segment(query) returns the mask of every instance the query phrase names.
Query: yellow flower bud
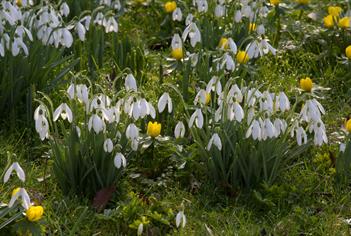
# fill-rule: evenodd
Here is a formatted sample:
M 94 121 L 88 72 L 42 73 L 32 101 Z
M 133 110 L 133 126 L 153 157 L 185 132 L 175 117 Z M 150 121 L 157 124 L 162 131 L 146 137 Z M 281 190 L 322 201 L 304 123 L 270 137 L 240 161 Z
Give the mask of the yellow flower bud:
M 308 77 L 304 78 L 306 79 L 301 79 L 300 81 L 300 85 L 301 89 L 302 89 L 307 92 L 311 92 L 313 85 L 312 80 Z
M 14 189 L 13 190 L 11 194 L 12 197 L 17 194 L 20 190 L 20 188 L 18 187 Z
M 250 23 L 249 26 L 249 32 L 255 31 L 256 29 L 256 24 L 254 23 Z
M 280 2 L 280 0 L 270 0 L 270 3 L 275 6 L 279 4 Z
M 208 105 L 210 103 L 211 99 L 211 94 L 210 93 L 206 93 L 206 96 L 205 105 Z
M 310 3 L 310 0 L 296 0 L 297 3 L 302 5 L 306 5 Z
M 164 7 L 166 12 L 169 13 L 173 12 L 177 7 L 177 5 L 175 1 L 169 1 L 165 3 Z
M 161 124 L 155 121 L 156 122 L 153 122 L 149 121 L 148 123 L 147 130 L 147 134 L 152 137 L 154 138 L 160 135 L 161 129 Z
M 22 7 L 22 0 L 16 0 L 16 4 L 18 7 Z
M 345 127 L 348 132 L 351 133 L 351 119 L 349 119 L 349 120 L 345 122 Z
M 31 206 L 31 208 L 30 206 L 26 212 L 26 216 L 28 220 L 33 222 L 36 221 L 37 221 L 41 219 L 44 212 L 44 210 L 42 206 Z
M 350 45 L 345 49 L 345 53 L 348 59 L 351 59 L 351 45 Z
M 181 48 L 176 48 L 171 51 L 171 55 L 174 59 L 179 60 L 181 60 L 183 57 L 183 49 Z
M 338 17 L 342 11 L 342 8 L 338 6 L 329 6 L 328 9 L 328 14 L 333 16 Z
M 219 44 L 219 48 L 226 49 L 228 49 L 229 45 L 228 44 L 228 39 L 224 37 L 223 36 L 220 40 Z
M 350 27 L 350 18 L 348 17 L 344 17 L 340 19 L 338 23 L 338 26 L 341 28 L 345 28 L 343 29 L 348 28 Z
M 334 17 L 331 15 L 329 15 L 323 18 L 324 27 L 325 26 L 327 28 L 332 28 L 334 25 Z
M 238 63 L 245 64 L 249 61 L 249 57 L 247 53 L 244 51 L 239 51 L 236 56 L 236 59 Z

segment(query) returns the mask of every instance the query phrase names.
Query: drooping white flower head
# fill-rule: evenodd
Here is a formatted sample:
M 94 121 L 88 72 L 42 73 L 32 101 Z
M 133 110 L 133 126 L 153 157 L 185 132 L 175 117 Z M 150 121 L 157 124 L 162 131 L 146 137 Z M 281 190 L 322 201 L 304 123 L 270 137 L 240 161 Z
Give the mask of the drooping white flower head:
M 179 121 L 175 127 L 174 134 L 175 138 L 183 138 L 185 134 L 185 127 L 183 122 Z
M 167 103 L 168 106 L 168 113 L 171 113 L 172 111 L 173 106 L 172 101 L 170 95 L 166 92 L 159 98 L 158 105 L 158 109 L 160 113 L 162 113 L 166 106 Z
M 207 12 L 208 10 L 208 5 L 207 0 L 196 0 L 197 8 L 198 12 Z
M 97 114 L 93 114 L 90 118 L 88 122 L 88 129 L 90 132 L 93 127 L 93 131 L 94 130 L 96 134 L 98 134 L 105 129 L 106 126 L 102 119 Z
M 60 11 L 61 15 L 65 16 L 66 17 L 69 15 L 70 11 L 69 7 L 66 2 L 63 2 L 60 7 Z
M 125 87 L 127 91 L 133 91 L 137 92 L 137 84 L 135 79 L 133 75 L 132 74 L 128 74 L 125 79 Z
M 224 5 L 218 4 L 217 6 L 216 4 L 215 12 L 215 16 L 217 17 L 221 17 L 225 16 L 225 13 L 226 9 Z
M 122 153 L 117 153 L 115 156 L 114 160 L 114 164 L 117 169 L 121 168 L 122 166 L 125 167 L 126 167 L 127 162 L 126 159 Z
M 49 134 L 49 124 L 47 118 L 43 115 L 39 115 L 35 121 L 35 128 L 40 137 L 40 138 L 42 141 L 46 138 L 48 138 Z
M 105 152 L 110 153 L 112 152 L 113 148 L 113 143 L 111 139 L 109 138 L 105 140 L 103 145 L 104 149 Z
M 87 30 L 86 29 L 81 22 L 78 21 L 75 26 L 75 29 L 77 33 L 79 38 L 81 41 L 85 41 L 86 37 L 85 39 L 86 32 Z
M 240 10 L 237 10 L 235 13 L 234 17 L 234 21 L 237 23 L 241 22 L 242 18 L 242 15 Z
M 11 165 L 7 170 L 4 176 L 4 183 L 6 183 L 9 179 L 13 171 L 15 171 L 19 179 L 23 182 L 25 181 L 25 174 L 23 170 L 17 161 L 11 164 Z
M 197 108 L 199 109 L 196 109 L 190 118 L 189 123 L 189 127 L 190 129 L 193 125 L 195 121 L 196 126 L 201 129 L 203 127 L 204 119 L 201 109 Z
M 262 133 L 260 123 L 258 120 L 254 120 L 250 126 L 249 127 L 246 133 L 246 138 L 247 138 L 251 136 L 252 136 L 253 140 L 260 140 L 258 141 L 262 140 Z
M 174 34 L 172 39 L 171 46 L 173 50 L 180 48 L 182 48 L 183 47 L 182 42 L 182 40 L 180 36 L 178 35 L 180 34 Z
M 182 37 L 183 41 L 185 42 L 188 36 L 190 38 L 190 42 L 193 48 L 194 46 L 195 48 L 196 43 L 201 42 L 201 34 L 198 28 L 194 22 L 191 22 L 185 29 L 183 32 Z
M 139 130 L 135 124 L 134 123 L 130 123 L 132 124 L 129 124 L 126 130 L 126 137 L 131 140 L 137 139 L 139 136 Z
M 235 102 L 228 105 L 228 110 L 227 112 L 228 118 L 231 122 L 232 121 L 235 119 L 236 121 L 241 122 L 243 120 L 244 116 L 244 112 L 241 106 L 238 102 Z
M 15 201 L 20 197 L 21 197 L 21 203 L 23 207 L 23 208 L 27 210 L 30 206 L 31 205 L 30 198 L 28 194 L 24 188 L 20 188 L 18 192 L 12 196 L 8 206 L 10 208 L 14 205 Z
M 276 98 L 275 106 L 276 110 L 279 110 L 283 112 L 286 111 L 290 110 L 290 103 L 288 98 L 284 92 L 280 92 L 278 96 Z
M 207 150 L 210 151 L 213 144 L 214 145 L 219 149 L 217 150 L 220 150 L 222 149 L 222 143 L 220 138 L 218 134 L 216 133 L 214 133 L 210 139 L 207 146 Z
M 73 115 L 71 109 L 69 107 L 66 103 L 62 103 L 54 112 L 53 117 L 53 121 L 56 121 L 61 115 L 61 117 L 64 121 L 66 119 L 71 123 L 73 119 Z
M 186 224 L 186 217 L 183 211 L 179 211 L 176 216 L 176 225 L 178 229 L 181 225 L 183 229 L 184 228 Z
M 179 23 L 182 19 L 182 13 L 181 9 L 177 7 L 174 11 L 173 10 L 172 17 L 173 21 L 179 21 Z

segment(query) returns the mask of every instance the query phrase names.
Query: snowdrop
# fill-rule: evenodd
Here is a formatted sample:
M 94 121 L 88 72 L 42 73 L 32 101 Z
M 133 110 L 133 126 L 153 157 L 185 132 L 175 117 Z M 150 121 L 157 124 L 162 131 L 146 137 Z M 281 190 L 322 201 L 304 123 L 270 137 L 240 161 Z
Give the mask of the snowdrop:
M 228 110 L 227 115 L 228 113 L 228 119 L 231 121 L 235 120 L 234 119 L 239 122 L 241 122 L 243 120 L 244 116 L 244 112 L 240 104 L 236 102 L 235 102 L 228 105 Z
M 60 7 L 60 11 L 61 15 L 65 16 L 66 17 L 69 15 L 70 11 L 69 7 L 66 2 L 63 2 Z
M 224 5 L 220 4 L 218 4 L 217 6 L 216 4 L 215 12 L 215 16 L 217 17 L 221 17 L 225 16 L 225 13 L 226 9 Z
M 75 95 L 75 86 L 74 84 L 70 84 L 70 85 L 67 90 L 67 94 L 70 100 L 71 98 L 71 100 L 74 99 Z
M 62 103 L 54 112 L 53 117 L 53 121 L 56 121 L 61 115 L 61 117 L 64 121 L 66 119 L 71 123 L 73 119 L 73 115 L 71 109 L 69 107 L 66 103 Z
M 23 208 L 27 210 L 31 205 L 30 198 L 27 192 L 24 188 L 20 188 L 18 192 L 12 196 L 10 201 L 8 207 L 11 208 L 19 197 L 21 198 L 21 203 L 23 207 Z
M 195 121 L 196 126 L 201 129 L 203 127 L 204 119 L 201 109 L 196 109 L 190 118 L 189 123 L 189 128 L 193 128 L 192 127 Z
M 86 85 L 82 84 L 78 84 L 77 86 L 76 84 L 76 95 L 78 99 L 79 102 L 83 102 L 84 103 L 87 105 L 89 104 L 89 90 Z
M 249 127 L 246 133 L 246 138 L 250 137 L 251 135 L 254 140 L 259 140 L 259 142 L 262 138 L 260 122 L 258 120 L 254 120 L 250 126 Z
M 104 149 L 105 152 L 110 153 L 112 152 L 113 148 L 113 144 L 112 140 L 108 138 L 108 139 L 105 140 L 103 145 Z
M 181 225 L 183 229 L 184 228 L 186 224 L 186 217 L 183 211 L 179 211 L 176 216 L 176 225 L 178 229 Z
M 241 22 L 242 18 L 242 15 L 240 10 L 237 10 L 235 13 L 234 18 L 234 22 L 237 23 Z
M 132 91 L 137 92 L 137 84 L 135 79 L 133 75 L 132 74 L 128 74 L 125 79 L 125 87 L 127 91 Z
M 85 41 L 86 29 L 81 22 L 77 22 L 75 26 L 75 29 L 77 33 L 79 38 L 81 41 Z
M 275 109 L 278 110 L 282 111 L 282 112 L 290 110 L 290 103 L 288 98 L 284 92 L 280 92 L 278 96 L 276 96 Z
M 198 12 L 207 12 L 208 10 L 208 5 L 207 0 L 196 0 L 197 8 Z
M 96 134 L 98 134 L 105 129 L 106 126 L 102 119 L 97 114 L 93 114 L 90 118 L 88 122 L 88 129 L 90 132 L 92 128 L 94 130 Z
M 182 19 L 182 13 L 181 9 L 177 7 L 174 11 L 173 10 L 172 17 L 173 21 L 179 21 L 179 23 Z
M 35 120 L 35 128 L 40 137 L 40 138 L 42 141 L 46 138 L 48 138 L 49 134 L 49 124 L 47 118 L 43 115 L 38 115 Z
M 4 183 L 6 183 L 9 179 L 13 171 L 15 171 L 19 179 L 23 182 L 25 181 L 25 174 L 23 170 L 19 164 L 18 162 L 13 162 L 15 163 L 12 163 L 10 167 L 9 167 L 5 173 L 4 178 Z
M 117 153 L 114 158 L 114 164 L 117 169 L 121 168 L 122 167 L 126 167 L 127 162 L 126 159 L 122 153 Z
M 210 91 L 216 91 L 217 95 L 220 95 L 222 92 L 222 86 L 219 78 L 215 76 L 213 77 L 212 77 L 210 81 L 208 83 L 206 87 L 206 93 L 209 94 L 212 92 Z
M 116 34 L 118 31 L 118 24 L 114 17 L 109 17 L 108 19 L 104 18 L 103 21 L 103 25 L 105 28 L 105 33 L 115 32 Z
M 172 107 L 173 107 L 172 101 L 170 95 L 166 92 L 159 98 L 158 105 L 158 109 L 161 114 L 164 110 L 167 104 L 168 112 L 169 113 L 173 112 L 172 111 Z
M 320 146 L 324 143 L 328 144 L 328 139 L 326 135 L 326 132 L 324 123 L 321 121 L 316 121 L 318 122 L 314 122 L 310 125 L 309 130 L 311 133 L 313 130 L 314 134 L 314 143 L 316 146 Z
M 193 19 L 193 15 L 192 14 L 188 14 L 185 21 L 186 26 L 190 25 L 192 23 Z
M 201 34 L 198 28 L 195 23 L 192 22 L 187 26 L 183 32 L 182 37 L 183 41 L 187 41 L 186 40 L 188 36 L 190 38 L 190 42 L 193 48 L 194 46 L 195 48 L 196 43 L 201 42 Z
M 183 122 L 179 121 L 175 127 L 174 134 L 175 138 L 183 138 L 185 134 L 185 127 Z
M 322 105 L 315 99 L 309 99 L 311 100 L 307 100 L 306 102 L 303 106 L 300 112 L 300 117 L 302 120 L 307 122 L 314 121 L 316 122 L 321 120 L 321 115 L 326 113 Z
M 222 149 L 222 143 L 220 138 L 218 134 L 216 133 L 214 133 L 210 139 L 207 146 L 207 150 L 210 151 L 213 144 L 214 145 L 219 149 L 217 150 L 220 150 Z
M 134 140 L 132 139 L 137 139 L 139 136 L 139 130 L 134 123 L 130 123 L 132 124 L 129 124 L 126 130 L 126 137 L 129 139 Z

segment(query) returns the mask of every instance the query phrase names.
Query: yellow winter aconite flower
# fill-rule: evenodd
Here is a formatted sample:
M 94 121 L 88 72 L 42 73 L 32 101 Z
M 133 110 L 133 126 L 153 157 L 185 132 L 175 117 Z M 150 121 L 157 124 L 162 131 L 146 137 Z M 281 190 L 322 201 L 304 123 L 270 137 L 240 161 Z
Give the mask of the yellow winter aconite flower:
M 211 99 L 211 94 L 210 93 L 206 93 L 206 96 L 205 105 L 208 105 L 210 103 Z
M 256 29 L 256 24 L 254 23 L 250 23 L 249 26 L 249 32 L 255 31 Z
M 20 188 L 18 187 L 14 189 L 13 190 L 11 194 L 11 196 L 13 196 L 17 194 L 20 190 Z
M 164 7 L 166 12 L 169 13 L 173 12 L 177 7 L 177 5 L 175 1 L 169 1 L 165 3 Z
M 152 137 L 154 138 L 160 135 L 161 129 L 161 124 L 155 121 L 156 122 L 153 122 L 149 121 L 148 123 L 147 130 L 147 134 Z
M 270 2 L 271 4 L 276 6 L 277 5 L 280 3 L 280 0 L 270 0 Z
M 171 55 L 174 59 L 179 60 L 183 58 L 183 49 L 181 48 L 176 48 L 171 51 Z
M 239 51 L 236 56 L 236 59 L 238 63 L 245 64 L 249 61 L 249 57 L 247 53 L 244 51 Z
M 334 17 L 331 15 L 329 15 L 323 18 L 324 27 L 325 26 L 327 28 L 332 28 L 334 25 Z
M 313 85 L 312 80 L 308 77 L 304 78 L 306 79 L 301 79 L 300 81 L 300 85 L 301 89 L 302 89 L 307 92 L 311 92 Z
M 302 5 L 306 5 L 310 3 L 310 0 L 296 0 L 297 3 Z
M 351 59 L 351 45 L 350 45 L 345 49 L 345 53 L 348 59 Z
M 338 6 L 329 6 L 328 9 L 328 14 L 334 16 L 338 17 L 342 11 L 342 8 Z
M 42 206 L 31 206 L 31 208 L 30 206 L 26 212 L 26 216 L 28 220 L 33 222 L 36 221 L 37 221 L 41 219 L 44 212 L 44 210 Z
M 219 45 L 219 47 L 224 49 L 228 49 L 228 45 L 229 47 L 228 43 L 228 39 L 224 37 L 223 36 L 220 40 Z
M 18 7 L 22 7 L 22 0 L 16 0 L 16 4 Z
M 351 133 L 351 119 L 349 119 L 346 123 L 345 127 L 348 132 Z
M 345 28 L 343 29 L 348 28 L 350 27 L 350 18 L 348 17 L 344 17 L 340 19 L 338 23 L 338 26 L 341 28 Z

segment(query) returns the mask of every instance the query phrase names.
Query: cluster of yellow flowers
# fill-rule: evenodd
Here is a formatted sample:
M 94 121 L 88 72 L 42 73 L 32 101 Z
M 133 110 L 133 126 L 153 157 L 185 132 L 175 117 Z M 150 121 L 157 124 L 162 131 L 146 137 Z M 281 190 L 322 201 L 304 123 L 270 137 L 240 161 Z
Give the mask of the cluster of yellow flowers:
M 329 6 L 328 9 L 328 14 L 323 20 L 324 26 L 327 28 L 331 28 L 335 25 L 337 24 L 338 27 L 344 29 L 350 28 L 350 24 L 351 18 L 347 16 L 343 17 L 340 17 L 340 16 L 342 12 L 343 11 L 341 7 L 337 6 Z

